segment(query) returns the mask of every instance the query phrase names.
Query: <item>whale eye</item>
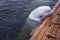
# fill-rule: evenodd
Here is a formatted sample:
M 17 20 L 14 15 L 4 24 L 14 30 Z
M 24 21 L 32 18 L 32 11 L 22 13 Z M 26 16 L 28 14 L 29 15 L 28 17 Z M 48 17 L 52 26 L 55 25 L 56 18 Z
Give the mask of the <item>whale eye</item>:
M 42 18 L 42 15 L 39 17 Z

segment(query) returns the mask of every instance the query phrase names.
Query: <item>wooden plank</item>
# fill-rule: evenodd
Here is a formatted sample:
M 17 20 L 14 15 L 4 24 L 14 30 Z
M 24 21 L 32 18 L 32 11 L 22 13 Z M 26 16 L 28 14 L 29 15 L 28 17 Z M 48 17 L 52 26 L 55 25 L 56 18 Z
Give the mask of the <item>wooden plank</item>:
M 56 40 L 60 40 L 60 29 L 59 29 L 56 35 Z
M 48 37 L 45 35 L 44 35 L 41 40 L 48 40 Z
M 56 39 L 51 37 L 47 40 L 54 40 Z
M 60 6 L 59 4 L 59 6 L 54 13 L 53 12 L 52 19 L 54 19 L 56 15 L 60 15 L 60 7 L 59 9 Z
M 56 12 L 57 15 L 60 15 L 60 4 Z
M 58 0 L 58 1 L 52 10 L 53 10 L 54 13 L 57 9 L 60 3 L 60 0 Z
M 56 15 L 52 22 L 54 24 L 60 24 L 60 16 L 58 15 Z
M 60 4 L 60 0 L 58 0 L 58 1 L 54 7 L 53 6 L 52 12 L 53 10 L 53 15 L 51 16 L 53 16 L 52 18 L 53 20 L 56 15 L 58 11 L 60 5 L 58 4 Z
M 49 28 L 50 22 L 51 21 L 47 21 L 48 23 L 46 25 L 41 31 L 37 37 L 36 40 L 41 40 L 41 38 L 42 38 L 44 34 L 47 30 Z
M 47 36 L 51 35 L 53 28 L 54 27 L 49 27 L 45 34 Z
M 48 31 L 44 34 L 46 34 L 46 36 L 56 37 L 56 35 L 57 32 L 60 26 L 60 25 L 53 25 L 53 23 L 49 29 L 48 27 Z M 55 36 L 53 36 L 54 34 Z
M 50 36 L 52 37 L 56 37 L 56 34 L 60 26 L 60 25 L 53 25 L 50 27 L 54 27 Z

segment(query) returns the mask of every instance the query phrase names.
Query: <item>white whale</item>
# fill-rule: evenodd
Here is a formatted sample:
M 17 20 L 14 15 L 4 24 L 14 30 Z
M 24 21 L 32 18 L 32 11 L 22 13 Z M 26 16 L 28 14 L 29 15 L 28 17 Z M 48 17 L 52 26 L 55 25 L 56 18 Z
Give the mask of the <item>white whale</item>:
M 27 22 L 29 25 L 34 27 L 37 26 L 41 23 L 44 18 L 53 13 L 52 12 L 52 11 L 50 7 L 48 6 L 43 6 L 39 7 L 33 10 L 29 15 L 27 19 Z M 36 26 L 34 26 L 34 25 L 35 25 Z
M 42 6 L 40 7 L 39 7 L 33 10 L 29 15 L 26 21 L 27 25 L 29 25 L 29 28 L 32 28 L 32 31 L 30 35 L 32 35 L 40 24 L 41 24 L 43 19 L 44 19 L 48 16 L 52 14 L 52 11 L 50 7 L 48 6 Z

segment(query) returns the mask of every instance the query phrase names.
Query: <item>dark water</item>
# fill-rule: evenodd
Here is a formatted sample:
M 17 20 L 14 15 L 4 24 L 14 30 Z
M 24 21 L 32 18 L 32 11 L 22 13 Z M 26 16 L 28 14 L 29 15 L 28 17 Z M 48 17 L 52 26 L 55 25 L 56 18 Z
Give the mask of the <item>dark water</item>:
M 45 0 L 47 1 L 43 0 L 0 0 L 0 40 L 12 40 L 17 37 L 18 34 L 23 26 L 25 22 L 26 18 L 33 9 L 40 6 L 45 5 L 51 6 L 50 7 L 52 8 L 55 4 L 57 1 L 58 0 Z M 48 3 L 49 4 L 47 4 L 47 3 Z

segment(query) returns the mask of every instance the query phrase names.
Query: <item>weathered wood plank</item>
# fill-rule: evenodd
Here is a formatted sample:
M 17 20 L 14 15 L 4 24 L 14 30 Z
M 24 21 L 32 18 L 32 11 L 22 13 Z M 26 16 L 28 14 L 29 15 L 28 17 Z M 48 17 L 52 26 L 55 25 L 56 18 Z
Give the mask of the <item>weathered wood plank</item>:
M 52 22 L 54 24 L 60 24 L 60 16 L 58 15 L 57 14 Z
M 60 40 L 60 29 L 59 29 L 56 35 L 56 40 Z
M 44 35 L 41 40 L 48 40 L 48 37 L 45 35 Z
M 37 37 L 36 40 L 41 40 L 41 38 L 42 38 L 44 34 L 47 30 L 49 28 L 50 22 L 51 21 L 47 21 L 48 23 L 46 25 L 41 31 Z

